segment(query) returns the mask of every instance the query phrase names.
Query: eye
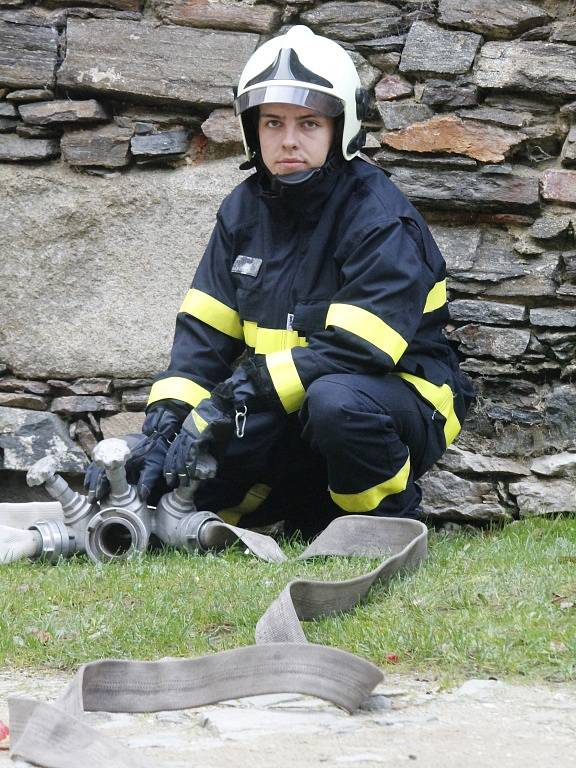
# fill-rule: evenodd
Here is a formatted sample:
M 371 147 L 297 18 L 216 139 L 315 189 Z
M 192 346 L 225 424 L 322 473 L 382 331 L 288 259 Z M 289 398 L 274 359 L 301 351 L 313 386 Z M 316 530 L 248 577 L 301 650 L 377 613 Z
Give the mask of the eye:
M 307 129 L 314 129 L 320 127 L 320 123 L 318 121 L 311 119 L 304 121 L 303 126 Z
M 264 126 L 267 128 L 278 128 L 281 124 L 279 120 L 270 118 L 271 119 L 265 119 L 264 122 Z

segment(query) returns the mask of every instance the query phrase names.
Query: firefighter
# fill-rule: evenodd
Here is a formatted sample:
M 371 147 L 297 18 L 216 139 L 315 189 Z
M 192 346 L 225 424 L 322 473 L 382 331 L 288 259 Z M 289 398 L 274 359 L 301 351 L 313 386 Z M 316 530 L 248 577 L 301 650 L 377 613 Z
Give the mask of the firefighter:
M 212 237 L 178 315 L 170 365 L 153 383 L 142 432 L 148 436 L 134 461 L 139 470 L 139 491 L 143 497 L 162 492 L 162 474 L 170 488 L 181 479 L 198 477 L 198 458 L 207 453 L 217 456 L 218 473 L 201 484 L 196 504 L 249 527 L 282 518 L 289 529 L 314 534 L 336 515 L 355 513 L 421 518 L 421 494 L 416 480 L 435 463 L 459 432 L 473 392 L 442 332 L 448 319 L 445 263 L 423 218 L 380 169 L 360 154 L 365 138 L 361 125 L 368 101 L 351 58 L 341 46 L 299 25 L 261 46 L 248 61 L 241 76 L 235 102 L 247 157 L 241 168 L 254 171 L 221 203 Z M 103 495 L 102 475 L 93 470 L 86 479 L 93 496 Z

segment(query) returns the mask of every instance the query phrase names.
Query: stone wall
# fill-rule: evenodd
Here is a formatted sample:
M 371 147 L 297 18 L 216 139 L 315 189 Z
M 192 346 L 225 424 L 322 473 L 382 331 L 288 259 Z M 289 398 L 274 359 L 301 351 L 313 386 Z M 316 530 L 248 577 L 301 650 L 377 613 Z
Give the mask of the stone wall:
M 347 47 L 373 97 L 366 150 L 425 214 L 448 262 L 452 322 L 448 331 L 478 389 L 478 402 L 460 439 L 423 483 L 429 516 L 455 521 L 502 521 L 529 515 L 576 511 L 576 241 L 576 3 L 571 0 L 450 0 L 337 2 L 224 0 L 53 0 L 0 0 L 0 485 L 0 500 L 25 499 L 21 471 L 47 450 L 61 457 L 62 471 L 78 475 L 97 438 L 138 429 L 152 376 L 166 364 L 175 314 L 208 237 L 220 199 L 240 180 L 241 141 L 231 109 L 233 88 L 245 60 L 261 42 L 290 24 L 303 23 Z

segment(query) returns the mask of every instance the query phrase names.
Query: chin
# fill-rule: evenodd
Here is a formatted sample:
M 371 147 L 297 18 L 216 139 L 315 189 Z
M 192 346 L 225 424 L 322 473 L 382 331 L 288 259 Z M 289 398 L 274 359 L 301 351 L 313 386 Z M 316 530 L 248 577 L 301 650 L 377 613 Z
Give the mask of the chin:
M 282 164 L 277 164 L 275 172 L 276 175 L 287 175 L 298 172 L 302 172 L 310 169 L 310 165 L 307 163 L 302 163 L 294 166 L 295 167 L 286 166 Z

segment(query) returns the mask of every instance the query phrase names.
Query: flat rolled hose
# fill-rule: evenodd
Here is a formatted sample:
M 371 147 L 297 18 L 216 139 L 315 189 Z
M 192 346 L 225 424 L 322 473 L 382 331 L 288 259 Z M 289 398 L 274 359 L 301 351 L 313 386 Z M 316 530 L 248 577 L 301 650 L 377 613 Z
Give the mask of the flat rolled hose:
M 142 712 L 189 708 L 255 694 L 292 692 L 318 696 L 352 713 L 383 678 L 382 672 L 370 662 L 345 651 L 307 642 L 300 622 L 349 609 L 362 600 L 375 582 L 387 582 L 396 573 L 418 566 L 427 555 L 427 530 L 424 524 L 411 520 L 353 515 L 336 519 L 312 543 L 298 559 L 333 555 L 381 557 L 383 561 L 371 572 L 340 582 L 296 580 L 289 583 L 257 622 L 255 645 L 192 659 L 166 659 L 150 662 L 114 660 L 97 661 L 81 666 L 67 689 L 53 705 L 26 698 L 8 698 L 13 756 L 45 768 L 100 768 L 104 763 L 109 768 L 151 768 L 154 764 L 88 725 L 82 714 L 87 711 Z M 234 535 L 254 553 L 272 561 L 287 560 L 278 545 L 268 537 L 222 523 L 210 522 L 211 526 L 223 526 L 221 535 Z

